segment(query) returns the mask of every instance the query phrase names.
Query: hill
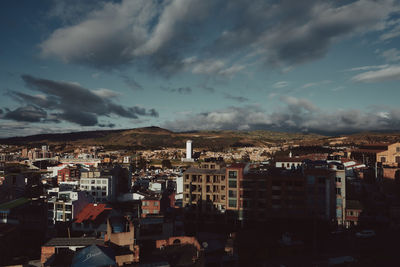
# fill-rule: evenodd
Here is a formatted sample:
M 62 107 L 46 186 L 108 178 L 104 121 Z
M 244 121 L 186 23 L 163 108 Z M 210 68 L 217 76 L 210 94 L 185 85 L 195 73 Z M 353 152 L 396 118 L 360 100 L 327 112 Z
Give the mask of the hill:
M 0 139 L 0 144 L 27 145 L 53 144 L 54 145 L 60 144 L 85 145 L 102 145 L 108 148 L 149 149 L 156 149 L 168 147 L 184 147 L 186 140 L 191 139 L 197 146 L 213 150 L 221 150 L 231 147 L 242 147 L 265 146 L 295 142 L 300 142 L 309 144 L 320 143 L 328 137 L 314 134 L 290 133 L 276 132 L 259 130 L 255 131 L 203 131 L 181 132 L 174 132 L 161 128 L 152 126 L 142 128 L 115 130 L 90 131 L 66 133 L 33 135 L 31 136 Z

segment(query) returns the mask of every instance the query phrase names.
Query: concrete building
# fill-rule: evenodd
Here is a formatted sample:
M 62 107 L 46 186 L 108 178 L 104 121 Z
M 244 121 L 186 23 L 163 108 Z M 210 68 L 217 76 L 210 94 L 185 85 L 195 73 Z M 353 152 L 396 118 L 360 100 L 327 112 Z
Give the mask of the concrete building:
M 184 187 L 183 206 L 190 205 L 190 206 L 201 207 L 202 210 L 211 210 L 215 208 L 221 211 L 225 211 L 227 207 L 227 199 L 226 195 L 227 191 L 226 175 L 226 170 L 224 166 L 216 163 L 202 163 L 200 168 L 190 168 L 185 171 L 183 176 L 184 182 L 183 180 Z
M 68 166 L 60 170 L 58 170 L 57 175 L 57 181 L 59 185 L 62 182 L 78 181 L 80 177 L 80 171 L 78 167 L 74 166 Z
M 199 168 L 190 168 L 184 172 L 184 189 L 183 206 L 189 206 L 200 212 L 213 213 L 224 211 L 237 214 L 237 218 L 242 221 L 263 221 L 274 218 L 314 218 L 330 222 L 336 220 L 336 190 L 335 179 L 336 171 L 328 169 L 326 163 L 324 168 L 318 168 L 314 166 L 306 166 L 296 169 L 272 168 L 266 171 L 254 168 L 249 164 L 232 164 L 225 167 L 214 163 L 202 163 Z
M 114 201 L 116 197 L 116 178 L 112 175 L 102 175 L 99 170 L 91 170 L 89 171 L 85 171 L 81 172 L 80 189 L 83 191 L 89 192 L 94 198 L 97 203 L 101 202 Z
M 87 192 L 81 191 L 60 191 L 56 197 L 51 197 L 48 201 L 48 220 L 49 226 L 58 222 L 65 222 L 72 221 L 72 219 L 76 217 L 79 212 L 90 203 L 93 202 L 93 197 L 87 194 Z

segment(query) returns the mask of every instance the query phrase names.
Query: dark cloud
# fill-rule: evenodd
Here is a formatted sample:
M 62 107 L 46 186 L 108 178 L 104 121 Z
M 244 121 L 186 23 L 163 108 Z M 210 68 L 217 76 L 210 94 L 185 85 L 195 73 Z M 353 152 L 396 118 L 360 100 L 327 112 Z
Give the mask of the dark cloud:
M 243 107 L 234 107 L 191 115 L 185 118 L 175 120 L 166 122 L 162 127 L 175 131 L 210 130 L 214 129 L 227 130 L 257 130 L 261 129 L 268 130 L 296 132 L 309 132 L 329 134 L 348 133 L 363 131 L 371 131 L 400 130 L 400 108 L 377 108 L 365 111 L 354 109 L 332 111 L 320 109 L 308 100 L 286 96 L 280 99 L 284 105 L 272 112 L 267 112 L 258 106 L 251 105 Z
M 131 89 L 136 90 L 143 90 L 143 89 L 142 85 L 137 82 L 133 77 L 129 77 L 128 75 L 121 75 L 122 80 L 123 78 L 124 83 L 128 85 Z
M 3 114 L 3 110 L 1 108 L 0 110 L 0 114 Z
M 64 120 L 84 126 L 93 126 L 98 124 L 98 116 L 109 116 L 113 114 L 119 116 L 127 118 L 136 119 L 140 116 L 147 116 L 158 117 L 157 111 L 153 109 L 148 110 L 142 107 L 135 106 L 133 107 L 123 107 L 112 100 L 119 95 L 109 89 L 90 90 L 85 88 L 78 84 L 37 78 L 29 75 L 22 75 L 25 85 L 32 90 L 42 93 L 44 95 L 33 95 L 17 92 L 9 92 L 10 95 L 21 103 L 28 104 L 28 106 L 19 108 L 6 114 L 3 118 L 8 119 L 36 122 L 42 121 L 47 122 L 57 122 Z M 48 117 L 46 110 L 53 111 Z
M 232 75 L 246 68 L 240 61 L 245 58 L 277 66 L 298 64 L 319 58 L 325 55 L 332 44 L 344 37 L 375 30 L 382 30 L 382 22 L 389 19 L 391 14 L 398 11 L 397 2 L 390 0 L 367 0 L 334 2 L 311 0 L 300 1 L 296 0 L 272 1 L 263 0 L 245 1 L 203 0 L 183 1 L 177 0 L 165 2 L 156 0 L 141 0 L 135 1 L 124 0 L 109 3 L 67 5 L 62 1 L 51 10 L 52 16 L 64 18 L 69 22 L 56 30 L 40 44 L 42 56 L 59 58 L 65 62 L 88 65 L 102 69 L 110 69 L 133 63 L 136 68 L 159 72 L 169 75 L 181 70 L 190 71 L 197 74 L 215 75 Z M 187 59 L 197 55 L 201 60 L 187 64 Z M 141 88 L 135 80 L 126 80 L 134 88 Z
M 113 123 L 111 123 L 103 124 L 102 123 L 97 125 L 100 127 L 109 128 L 114 128 L 116 125 Z
M 34 106 L 23 106 L 25 107 L 20 107 L 14 110 L 7 111 L 4 116 L 3 118 L 17 121 L 32 122 L 40 122 L 46 119 L 47 115 L 46 111 L 40 108 L 38 108 Z

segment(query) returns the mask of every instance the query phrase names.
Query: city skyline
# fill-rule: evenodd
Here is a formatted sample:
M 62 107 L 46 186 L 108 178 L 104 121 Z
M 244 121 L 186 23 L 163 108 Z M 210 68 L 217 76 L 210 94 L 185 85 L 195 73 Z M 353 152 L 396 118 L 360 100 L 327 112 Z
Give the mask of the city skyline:
M 3 38 L 0 66 L 1 91 L 0 106 L 0 137 L 23 136 L 32 134 L 109 129 L 121 129 L 143 127 L 153 125 L 175 131 L 206 130 L 253 130 L 257 129 L 305 132 L 344 133 L 369 130 L 376 131 L 400 130 L 400 108 L 397 103 L 400 74 L 400 53 L 398 49 L 400 32 L 399 1 L 343 1 L 332 3 L 321 1 L 228 1 L 126 1 L 117 1 L 17 1 L 3 1 L 0 15 Z

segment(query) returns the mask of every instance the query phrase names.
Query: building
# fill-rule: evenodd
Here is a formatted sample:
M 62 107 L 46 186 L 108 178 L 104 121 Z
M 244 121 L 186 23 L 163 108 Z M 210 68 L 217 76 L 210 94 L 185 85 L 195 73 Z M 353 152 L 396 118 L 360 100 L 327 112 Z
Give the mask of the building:
M 160 199 L 157 198 L 153 198 L 147 197 L 141 200 L 142 212 L 141 217 L 144 218 L 149 215 L 155 215 L 160 214 Z
M 96 202 L 101 202 L 114 201 L 116 197 L 116 190 L 117 192 L 116 183 L 116 178 L 110 174 L 106 175 L 102 175 L 101 170 L 91 170 L 89 171 L 82 171 L 81 173 L 80 186 L 80 190 L 88 192 L 92 195 Z
M 62 182 L 78 181 L 80 177 L 80 171 L 78 167 L 74 166 L 75 167 L 69 166 L 66 167 L 60 170 L 58 170 L 57 175 L 57 181 L 59 185 Z
M 60 191 L 56 197 L 51 197 L 48 201 L 48 222 L 50 225 L 56 223 L 72 221 L 72 219 L 76 217 L 79 212 L 90 203 L 93 202 L 93 197 L 84 191 Z
M 85 206 L 74 218 L 72 225 L 72 230 L 75 231 L 88 234 L 93 233 L 97 236 L 101 236 L 102 234 L 106 233 L 107 229 L 107 219 L 111 213 L 112 209 L 105 204 L 90 203 Z
M 400 162 L 400 142 L 390 144 L 386 143 L 380 143 L 363 145 L 356 149 L 351 152 L 351 158 L 370 166 L 375 166 L 376 163 L 381 163 L 382 165 L 393 166 L 398 166 Z
M 203 210 L 211 210 L 215 208 L 221 211 L 225 211 L 227 207 L 227 200 L 226 196 L 227 190 L 226 178 L 226 170 L 224 166 L 213 162 L 208 163 L 206 162 L 201 164 L 200 168 L 196 168 L 192 167 L 186 170 L 183 175 L 184 179 L 183 183 L 184 185 L 183 206 L 199 207 Z
M 214 163 L 202 163 L 199 168 L 190 168 L 184 172 L 184 191 L 183 206 L 189 206 L 199 212 L 212 214 L 213 213 L 229 212 L 229 214 L 235 214 L 241 222 L 261 222 L 269 219 L 290 218 L 306 219 L 313 218 L 331 222 L 336 220 L 336 171 L 328 169 L 327 164 L 321 165 L 306 165 L 293 169 L 271 168 L 265 171 L 254 167 L 249 164 L 237 163 L 225 166 Z
M 345 218 L 345 224 L 346 228 L 347 228 L 359 225 L 359 220 L 360 216 L 363 211 L 363 207 L 359 200 L 348 200 L 347 202 Z

